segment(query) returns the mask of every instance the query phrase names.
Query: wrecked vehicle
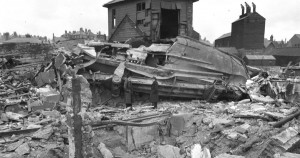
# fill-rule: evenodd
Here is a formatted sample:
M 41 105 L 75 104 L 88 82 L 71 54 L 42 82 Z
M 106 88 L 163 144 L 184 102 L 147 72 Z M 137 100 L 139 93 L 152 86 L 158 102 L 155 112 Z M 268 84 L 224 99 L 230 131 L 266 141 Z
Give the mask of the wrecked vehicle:
M 170 44 L 153 44 L 149 47 L 141 46 L 138 48 L 131 48 L 129 44 L 97 42 L 91 42 L 84 45 L 79 44 L 75 54 L 82 55 L 85 61 L 95 60 L 96 56 L 96 52 L 101 52 L 95 63 L 86 67 L 85 70 L 78 71 L 87 79 L 111 83 L 109 88 L 111 88 L 113 96 L 119 96 L 122 85 L 122 78 L 127 77 L 132 83 L 134 92 L 149 93 L 154 76 L 158 79 L 160 96 L 168 96 L 184 98 L 188 98 L 205 99 L 211 101 L 215 100 L 220 97 L 224 96 L 231 99 L 239 99 L 242 95 L 244 91 L 241 87 L 249 77 L 247 69 L 242 60 L 235 56 L 216 49 L 211 46 L 189 38 L 179 36 Z

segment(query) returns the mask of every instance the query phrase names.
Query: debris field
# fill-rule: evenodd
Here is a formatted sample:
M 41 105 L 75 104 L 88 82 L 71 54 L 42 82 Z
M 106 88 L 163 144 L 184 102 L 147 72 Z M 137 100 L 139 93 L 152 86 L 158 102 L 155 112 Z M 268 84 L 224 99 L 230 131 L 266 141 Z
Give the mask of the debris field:
M 254 75 L 250 77 L 248 68 L 238 58 L 215 49 L 202 43 L 193 41 L 180 36 L 173 44 L 153 44 L 148 47 L 133 48 L 128 44 L 97 42 L 78 45 L 74 50 L 54 49 L 44 55 L 45 60 L 39 63 L 34 60 L 22 62 L 21 58 L 2 56 L 1 60 L 0 115 L 0 157 L 7 158 L 25 157 L 32 158 L 66 158 L 78 157 L 129 158 L 241 158 L 295 158 L 300 157 L 299 90 L 300 80 L 298 76 L 290 76 L 286 70 L 272 72 L 255 69 Z M 153 109 L 149 95 L 154 76 L 158 79 L 160 100 L 157 109 Z M 124 78 L 132 82 L 133 108 L 125 108 L 124 89 Z M 197 55 L 196 50 L 201 50 L 209 54 Z M 224 58 L 226 62 L 218 61 L 216 56 Z M 204 55 L 208 58 L 202 61 Z

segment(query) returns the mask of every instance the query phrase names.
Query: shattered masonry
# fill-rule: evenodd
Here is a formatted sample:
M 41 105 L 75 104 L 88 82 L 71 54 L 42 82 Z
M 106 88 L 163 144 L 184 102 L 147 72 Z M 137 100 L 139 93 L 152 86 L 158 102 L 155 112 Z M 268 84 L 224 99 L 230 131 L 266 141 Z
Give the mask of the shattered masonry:
M 182 157 L 223 158 L 274 157 L 278 158 L 299 157 L 299 145 L 300 141 L 299 132 L 299 81 L 298 77 L 289 76 L 286 70 L 274 72 L 266 72 L 253 68 L 249 69 L 239 58 L 217 50 L 210 46 L 185 37 L 178 37 L 170 44 L 153 44 L 148 47 L 142 46 L 134 49 L 128 44 L 97 42 L 91 42 L 84 45 L 80 44 L 73 50 L 58 49 L 45 51 L 45 57 L 53 56 L 46 63 L 34 65 L 29 59 L 24 63 L 16 57 L 9 61 L 4 56 L 1 61 L 1 84 L 0 157 L 8 158 L 13 157 L 74 157 L 79 155 L 83 157 L 103 157 L 107 158 L 118 157 L 147 157 L 174 158 Z M 159 96 L 158 109 L 152 109 L 149 97 L 153 77 L 157 77 L 159 88 Z M 123 84 L 125 79 L 131 80 L 132 87 L 133 111 L 125 107 Z

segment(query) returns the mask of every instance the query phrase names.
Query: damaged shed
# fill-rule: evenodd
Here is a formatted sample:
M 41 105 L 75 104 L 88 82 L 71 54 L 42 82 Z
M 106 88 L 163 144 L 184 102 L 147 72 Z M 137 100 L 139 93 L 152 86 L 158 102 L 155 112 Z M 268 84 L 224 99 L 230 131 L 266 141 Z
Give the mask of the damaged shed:
M 174 1 L 160 0 L 117 0 L 113 0 L 103 5 L 103 6 L 108 8 L 108 21 L 109 41 L 116 41 L 123 42 L 131 38 L 146 38 L 151 41 L 157 41 L 161 39 L 174 38 L 179 35 L 189 36 L 195 39 L 199 39 L 199 34 L 193 30 L 193 3 L 199 0 L 178 0 Z

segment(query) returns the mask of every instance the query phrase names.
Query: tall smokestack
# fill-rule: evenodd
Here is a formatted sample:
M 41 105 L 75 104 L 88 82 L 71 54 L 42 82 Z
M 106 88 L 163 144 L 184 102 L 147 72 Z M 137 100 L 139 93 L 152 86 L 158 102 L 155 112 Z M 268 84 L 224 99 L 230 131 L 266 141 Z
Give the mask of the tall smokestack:
M 253 12 L 256 12 L 256 6 L 252 1 Z
M 245 8 L 241 3 L 242 14 L 240 15 L 244 15 L 245 13 Z
M 245 1 L 246 10 L 246 14 L 251 13 L 251 8 Z

